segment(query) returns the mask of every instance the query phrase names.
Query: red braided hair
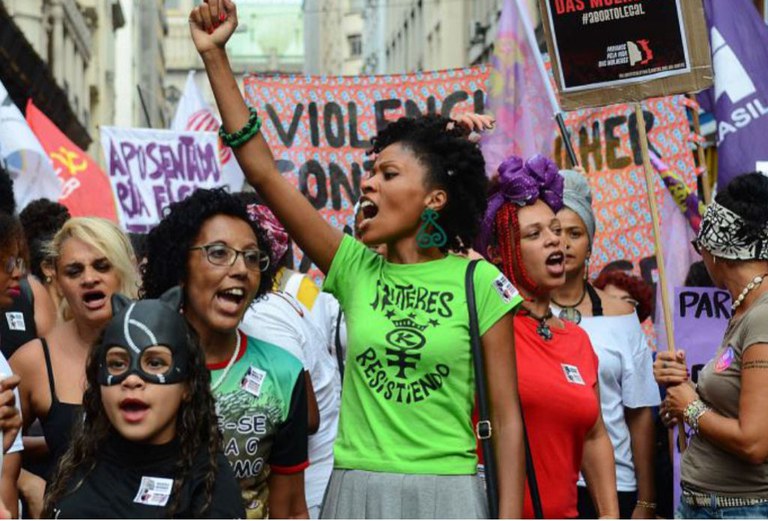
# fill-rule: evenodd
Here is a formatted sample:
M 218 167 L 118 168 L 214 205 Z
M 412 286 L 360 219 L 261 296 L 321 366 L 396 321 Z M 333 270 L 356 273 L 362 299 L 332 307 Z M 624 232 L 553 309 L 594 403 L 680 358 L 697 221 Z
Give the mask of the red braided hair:
M 505 276 L 509 278 L 516 287 L 521 288 L 532 293 L 537 292 L 538 286 L 527 274 L 523 262 L 520 244 L 520 231 L 516 205 L 511 203 L 505 203 L 497 212 L 495 216 L 495 224 L 497 241 L 502 261 L 502 270 Z

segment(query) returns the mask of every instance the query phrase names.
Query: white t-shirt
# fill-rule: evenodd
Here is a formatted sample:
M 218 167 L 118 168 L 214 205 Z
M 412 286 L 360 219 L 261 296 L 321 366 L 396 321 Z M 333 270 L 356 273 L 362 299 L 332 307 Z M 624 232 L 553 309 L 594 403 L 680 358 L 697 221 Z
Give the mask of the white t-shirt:
M 325 337 L 309 320 L 309 310 L 288 294 L 281 292 L 272 292 L 262 297 L 250 306 L 243 319 L 241 329 L 247 335 L 285 349 L 299 359 L 310 374 L 319 410 L 320 424 L 318 432 L 310 436 L 308 445 L 310 465 L 305 472 L 305 493 L 308 507 L 320 506 L 333 468 L 333 444 L 336 438 L 340 399 L 341 384 L 335 362 L 327 349 Z
M 616 468 L 617 491 L 630 492 L 638 490 L 631 447 L 630 433 L 625 419 L 624 408 L 654 407 L 660 405 L 660 393 L 653 376 L 651 351 L 636 314 L 632 313 L 627 315 L 613 316 L 583 317 L 579 325 L 587 332 L 599 361 L 599 380 L 601 404 L 603 419 L 614 449 Z M 586 486 L 583 476 L 579 477 L 578 486 Z
M 4 356 L 0 353 L 0 379 L 7 377 L 13 374 L 13 372 Z M 13 443 L 6 453 L 13 453 L 23 451 L 22 431 L 20 429 Z M 18 388 L 14 389 L 15 403 L 16 408 L 20 409 L 21 405 Z

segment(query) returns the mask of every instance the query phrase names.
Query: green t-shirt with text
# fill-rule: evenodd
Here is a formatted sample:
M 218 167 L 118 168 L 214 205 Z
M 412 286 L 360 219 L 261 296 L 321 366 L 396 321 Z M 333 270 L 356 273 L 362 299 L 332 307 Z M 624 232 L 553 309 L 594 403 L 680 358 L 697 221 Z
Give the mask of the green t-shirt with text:
M 336 468 L 415 474 L 474 474 L 476 470 L 476 444 L 471 420 L 475 391 L 465 287 L 465 275 L 469 260 L 452 254 L 438 260 L 415 264 L 393 264 L 346 235 L 333 261 L 323 288 L 337 297 L 346 316 L 348 340 L 347 362 L 344 379 L 338 435 L 334 450 Z M 480 333 L 484 333 L 522 301 L 516 289 L 492 264 L 482 261 L 477 267 L 474 278 Z

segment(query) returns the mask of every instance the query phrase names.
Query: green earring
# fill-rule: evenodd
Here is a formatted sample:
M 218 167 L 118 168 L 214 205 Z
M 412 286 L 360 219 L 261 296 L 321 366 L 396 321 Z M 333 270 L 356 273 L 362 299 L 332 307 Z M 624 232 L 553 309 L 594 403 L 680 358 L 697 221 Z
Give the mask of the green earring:
M 437 221 L 439 214 L 434 210 L 430 208 L 426 208 L 421 215 L 421 219 L 423 222 L 420 227 L 417 236 L 417 242 L 418 246 L 424 249 L 434 247 L 441 248 L 445 246 L 447 242 L 447 235 Z M 432 231 L 428 231 L 431 225 Z

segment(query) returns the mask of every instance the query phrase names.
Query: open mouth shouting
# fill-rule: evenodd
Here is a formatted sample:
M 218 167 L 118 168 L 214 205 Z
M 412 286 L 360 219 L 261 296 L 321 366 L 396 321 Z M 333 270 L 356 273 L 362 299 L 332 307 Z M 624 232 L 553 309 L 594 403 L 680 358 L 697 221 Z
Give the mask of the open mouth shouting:
M 370 200 L 366 198 L 361 198 L 360 210 L 362 213 L 363 219 L 360 224 L 361 229 L 365 227 L 370 221 L 376 217 L 379 211 L 378 206 Z
M 86 308 L 90 310 L 96 310 L 100 309 L 106 305 L 108 301 L 107 295 L 103 291 L 97 290 L 92 290 L 84 293 L 82 297 L 83 302 Z
M 556 251 L 548 256 L 546 260 L 547 271 L 550 276 L 556 277 L 560 277 L 564 274 L 565 270 L 565 256 L 562 251 Z
M 223 311 L 228 314 L 236 315 L 240 313 L 246 298 L 246 292 L 244 288 L 240 287 L 234 287 L 219 291 L 216 294 L 216 300 Z
M 150 409 L 149 405 L 141 400 L 134 398 L 127 398 L 119 402 L 119 408 L 124 419 L 128 423 L 139 423 L 146 417 Z

